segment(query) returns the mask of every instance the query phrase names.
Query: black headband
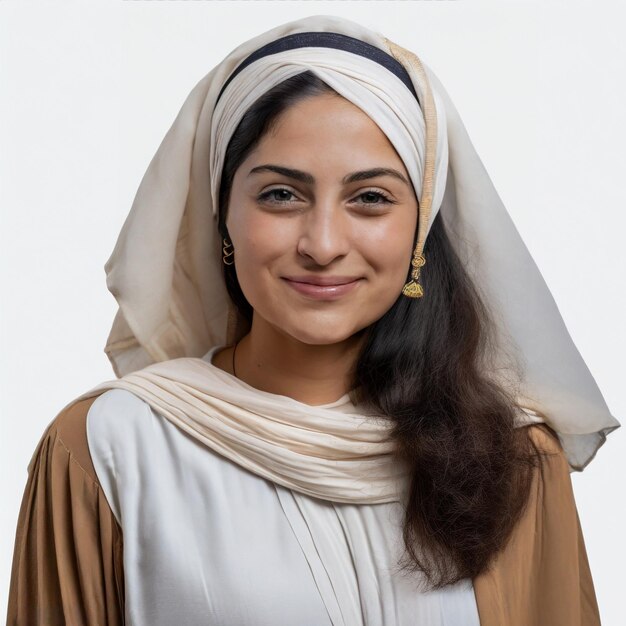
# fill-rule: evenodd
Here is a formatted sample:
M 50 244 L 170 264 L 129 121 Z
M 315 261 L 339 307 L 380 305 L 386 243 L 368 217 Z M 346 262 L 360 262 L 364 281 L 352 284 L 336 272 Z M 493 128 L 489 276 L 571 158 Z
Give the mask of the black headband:
M 230 75 L 222 87 L 216 100 L 217 103 L 225 89 L 234 77 L 251 63 L 266 56 L 292 49 L 304 47 L 327 47 L 347 51 L 369 59 L 376 62 L 391 72 L 400 79 L 420 103 L 409 75 L 404 66 L 392 56 L 381 49 L 359 39 L 338 33 L 330 32 L 317 32 L 313 31 L 291 34 L 270 42 L 253 52 L 240 63 Z

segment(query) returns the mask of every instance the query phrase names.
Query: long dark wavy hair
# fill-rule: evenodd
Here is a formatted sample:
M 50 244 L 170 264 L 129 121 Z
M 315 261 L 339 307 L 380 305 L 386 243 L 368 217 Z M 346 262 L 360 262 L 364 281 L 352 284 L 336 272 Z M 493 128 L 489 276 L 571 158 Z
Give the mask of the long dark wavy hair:
M 403 539 L 407 550 L 400 565 L 405 572 L 423 571 L 428 588 L 436 589 L 483 573 L 507 542 L 528 501 L 534 467 L 540 465 L 541 452 L 528 435 L 526 427 L 515 428 L 516 405 L 514 395 L 487 375 L 493 338 L 493 323 L 481 296 L 453 248 L 439 212 L 432 225 L 423 251 L 428 261 L 420 277 L 426 295 L 418 300 L 400 295 L 391 308 L 369 328 L 353 370 L 352 398 L 370 405 L 393 422 L 392 436 L 397 443 L 397 458 L 410 466 L 410 478 L 403 523 Z M 336 92 L 311 71 L 305 71 L 278 84 L 258 99 L 244 115 L 227 147 L 219 194 L 218 228 L 221 236 L 230 239 L 225 225 L 232 182 L 238 167 L 289 106 L 307 97 Z M 253 310 L 239 287 L 234 265 L 224 265 L 224 275 L 228 293 L 245 319 L 251 324 Z M 407 259 L 407 281 L 411 267 Z

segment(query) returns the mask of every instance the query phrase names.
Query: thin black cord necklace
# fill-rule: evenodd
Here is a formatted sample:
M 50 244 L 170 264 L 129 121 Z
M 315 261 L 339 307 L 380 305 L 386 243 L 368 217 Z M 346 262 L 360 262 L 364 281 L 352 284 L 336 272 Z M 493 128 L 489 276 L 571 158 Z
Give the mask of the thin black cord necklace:
M 235 367 L 235 353 L 238 343 L 239 342 L 236 342 L 233 348 L 232 359 L 232 364 L 233 374 L 236 378 L 237 377 Z

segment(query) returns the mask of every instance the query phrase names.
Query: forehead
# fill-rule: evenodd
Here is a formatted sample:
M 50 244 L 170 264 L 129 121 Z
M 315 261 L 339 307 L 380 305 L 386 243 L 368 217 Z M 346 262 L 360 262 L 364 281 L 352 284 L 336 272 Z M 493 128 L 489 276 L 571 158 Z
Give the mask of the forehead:
M 263 159 L 278 153 L 285 158 L 324 162 L 341 160 L 348 161 L 354 170 L 361 165 L 368 167 L 390 165 L 405 171 L 403 163 L 389 139 L 376 123 L 361 109 L 343 97 L 330 94 L 324 94 L 303 99 L 288 107 L 277 119 L 275 124 L 261 139 L 250 158 Z

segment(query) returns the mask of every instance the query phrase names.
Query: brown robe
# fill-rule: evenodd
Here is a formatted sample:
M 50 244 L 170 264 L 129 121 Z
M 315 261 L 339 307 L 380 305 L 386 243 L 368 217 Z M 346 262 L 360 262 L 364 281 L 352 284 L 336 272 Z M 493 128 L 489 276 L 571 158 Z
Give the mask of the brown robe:
M 88 626 L 111 626 L 124 624 L 124 585 L 122 532 L 101 488 L 90 456 L 86 434 L 86 416 L 96 396 L 78 402 L 58 414 L 44 432 L 34 452 L 18 517 L 10 584 L 7 626 L 55 625 Z M 555 454 L 543 460 L 543 472 L 535 472 L 530 500 L 525 513 L 506 547 L 495 560 L 491 569 L 473 580 L 481 626 L 596 626 L 600 624 L 599 612 L 566 459 L 556 436 L 544 425 L 530 425 L 529 432 L 538 446 Z

